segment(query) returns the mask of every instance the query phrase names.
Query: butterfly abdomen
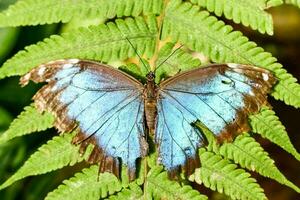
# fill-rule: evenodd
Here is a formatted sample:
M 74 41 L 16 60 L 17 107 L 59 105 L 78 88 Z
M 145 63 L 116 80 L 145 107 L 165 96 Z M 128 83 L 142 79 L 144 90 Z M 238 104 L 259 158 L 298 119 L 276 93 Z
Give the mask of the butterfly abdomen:
M 148 128 L 150 133 L 153 134 L 155 129 L 156 120 L 157 110 L 156 105 L 156 101 L 154 100 L 145 99 L 145 113 L 146 117 L 147 125 Z

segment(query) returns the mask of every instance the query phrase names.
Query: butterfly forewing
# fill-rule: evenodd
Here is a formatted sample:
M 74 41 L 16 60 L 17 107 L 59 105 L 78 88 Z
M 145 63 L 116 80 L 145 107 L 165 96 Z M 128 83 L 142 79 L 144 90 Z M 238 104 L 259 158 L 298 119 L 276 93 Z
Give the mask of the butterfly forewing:
M 203 140 L 199 132 L 193 125 L 198 119 L 208 128 L 212 131 L 219 141 L 227 140 L 231 140 L 235 134 L 249 130 L 248 120 L 248 114 L 258 112 L 262 105 L 267 105 L 267 94 L 275 83 L 276 79 L 269 71 L 250 66 L 234 64 L 212 65 L 205 67 L 196 69 L 179 74 L 162 82 L 159 86 L 157 109 L 158 114 L 157 119 L 157 125 L 155 142 L 158 144 L 159 152 L 159 159 L 164 166 L 170 171 L 177 170 L 180 166 L 184 166 L 191 173 L 197 162 L 195 162 L 197 149 L 201 144 Z
M 131 77 L 120 71 L 99 63 L 89 61 L 69 60 L 62 60 L 49 63 L 41 66 L 33 70 L 21 79 L 21 84 L 27 84 L 30 79 L 36 82 L 47 82 L 49 83 L 41 88 L 34 97 L 35 105 L 42 111 L 50 111 L 56 115 L 56 120 L 55 125 L 61 132 L 69 132 L 78 127 L 80 131 L 74 141 L 81 143 L 83 147 L 92 142 L 96 145 L 89 161 L 100 161 L 102 171 L 108 170 L 117 173 L 119 165 L 118 158 L 121 158 L 122 162 L 127 165 L 130 171 L 130 175 L 133 177 L 135 173 L 135 163 L 137 158 L 145 156 L 147 152 L 148 148 L 145 137 L 144 126 L 144 103 L 142 94 L 143 90 L 143 85 Z

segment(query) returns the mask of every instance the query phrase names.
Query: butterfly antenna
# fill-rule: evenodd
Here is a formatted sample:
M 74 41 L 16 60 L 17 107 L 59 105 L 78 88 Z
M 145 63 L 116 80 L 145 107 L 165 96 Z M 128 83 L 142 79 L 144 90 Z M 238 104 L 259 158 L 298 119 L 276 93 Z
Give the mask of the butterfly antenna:
M 149 71 L 150 71 L 150 70 L 147 65 L 146 65 L 141 57 L 138 53 L 137 50 L 128 38 L 126 36 L 126 39 L 134 50 L 136 54 L 139 58 L 139 59 L 142 63 L 145 68 Z
M 182 45 L 181 45 L 177 48 L 164 60 L 155 68 L 154 72 L 160 67 L 170 58 L 180 49 L 184 46 Z

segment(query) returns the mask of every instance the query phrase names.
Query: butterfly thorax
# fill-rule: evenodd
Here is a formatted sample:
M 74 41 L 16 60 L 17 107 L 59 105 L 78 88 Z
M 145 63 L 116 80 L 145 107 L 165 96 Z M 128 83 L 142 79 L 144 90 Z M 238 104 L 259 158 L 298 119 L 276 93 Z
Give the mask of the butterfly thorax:
M 147 77 L 147 81 L 145 85 L 144 92 L 145 113 L 146 118 L 147 126 L 149 130 L 150 134 L 153 134 L 155 130 L 156 119 L 157 113 L 157 106 L 156 108 L 157 102 L 157 86 L 155 82 L 155 76 L 154 72 L 149 72 L 146 77 Z

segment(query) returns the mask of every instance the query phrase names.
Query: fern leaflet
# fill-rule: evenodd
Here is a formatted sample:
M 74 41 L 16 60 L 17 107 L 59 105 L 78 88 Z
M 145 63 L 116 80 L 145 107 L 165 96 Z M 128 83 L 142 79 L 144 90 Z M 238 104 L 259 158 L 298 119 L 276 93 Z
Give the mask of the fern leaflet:
M 78 1 L 70 0 L 47 0 L 43 1 L 31 0 L 22 0 L 9 7 L 8 9 L 0 13 L 0 27 L 11 26 L 36 25 L 41 24 L 48 24 L 60 22 L 66 23 L 73 19 L 90 18 L 110 19 L 115 17 L 132 16 L 137 16 L 142 13 L 147 14 L 159 14 L 162 7 L 162 0 L 91 0 Z
M 75 174 L 75 176 L 68 180 L 63 181 L 63 184 L 53 191 L 48 194 L 45 200 L 72 200 L 76 199 L 89 200 L 99 200 L 100 198 L 104 198 L 121 190 L 122 186 L 121 182 L 115 176 L 110 173 L 99 174 L 98 178 L 98 173 L 99 165 L 94 165 L 89 168 L 83 169 L 83 171 L 79 173 Z
M 271 110 L 266 107 L 264 107 L 259 114 L 254 115 L 250 116 L 250 120 L 253 132 L 260 134 L 262 137 L 266 138 L 272 142 L 276 144 L 291 154 L 298 160 L 300 161 L 300 155 L 294 147 L 291 142 L 285 129 L 285 128 L 279 120 L 279 119 L 275 114 L 275 112 Z
M 46 144 L 41 146 L 36 152 L 32 154 L 28 160 L 26 161 L 22 167 L 0 186 L 0 189 L 6 188 L 15 182 L 19 180 L 29 176 L 43 174 L 63 167 L 69 165 L 73 165 L 81 161 L 89 155 L 91 151 L 89 148 L 85 154 L 85 156 L 80 156 L 79 152 L 79 147 L 71 144 L 73 134 L 64 134 L 60 136 L 56 136 Z
M 184 3 L 180 0 L 173 0 L 168 6 L 165 17 L 162 33 L 162 37 L 166 38 L 171 36 L 174 41 L 178 41 L 186 45 L 193 50 L 201 52 L 210 57 L 212 61 L 220 63 L 229 63 L 231 62 L 249 64 L 265 68 L 273 71 L 280 81 L 278 83 L 275 87 L 272 95 L 277 99 L 283 100 L 286 104 L 295 106 L 296 108 L 300 107 L 300 86 L 295 78 L 284 69 L 283 69 L 281 64 L 276 63 L 276 58 L 272 57 L 270 53 L 265 52 L 262 48 L 258 47 L 254 42 L 250 42 L 241 32 L 236 31 L 232 31 L 232 27 L 223 23 L 222 21 L 218 21 L 216 17 L 210 16 L 207 11 L 199 11 L 199 7 L 193 6 L 189 3 Z
M 267 152 L 264 151 L 260 144 L 255 141 L 254 138 L 250 137 L 249 134 L 244 134 L 239 136 L 235 139 L 233 143 L 226 143 L 221 146 L 218 153 L 228 159 L 234 160 L 234 162 L 241 165 L 241 167 L 246 168 L 250 170 L 255 171 L 264 176 L 269 177 L 275 180 L 280 183 L 284 184 L 292 188 L 298 192 L 300 192 L 300 189 L 292 183 L 285 178 L 285 177 L 278 169 L 274 164 L 274 161 L 269 157 Z
M 119 192 L 115 195 L 110 196 L 108 199 L 115 200 L 126 200 L 130 199 L 135 200 L 142 200 L 143 195 L 143 191 L 141 190 L 140 186 L 139 186 L 135 183 L 131 183 L 129 186 L 129 188 L 125 188 L 121 191 Z
M 146 184 L 146 199 L 162 199 L 187 200 L 185 199 L 194 200 L 206 200 L 207 198 L 206 196 L 202 195 L 200 195 L 198 191 L 194 190 L 189 186 L 183 185 L 185 186 L 181 186 L 178 182 L 172 181 L 169 180 L 166 172 L 162 172 L 163 167 L 159 166 L 156 166 L 149 171 L 146 181 L 144 184 Z
M 221 156 L 207 151 L 204 149 L 200 149 L 200 158 L 202 165 L 200 168 L 196 169 L 194 175 L 190 177 L 190 180 L 194 180 L 199 184 L 203 184 L 211 189 L 225 194 L 229 196 L 233 199 L 254 199 L 252 200 L 266 199 L 265 195 L 262 188 L 256 183 L 255 179 L 250 178 L 250 174 L 246 172 L 242 169 L 237 169 L 236 165 L 231 163 L 227 160 L 221 158 Z
M 201 63 L 199 59 L 195 59 L 194 57 L 183 50 L 181 49 L 173 49 L 175 45 L 172 43 L 166 43 L 160 50 L 158 56 L 158 57 L 156 64 L 157 68 L 158 66 L 156 73 L 156 80 L 157 84 L 162 78 L 165 78 L 169 76 L 172 76 L 181 71 L 183 71 L 191 69 L 197 67 L 199 67 Z M 174 52 L 173 56 L 171 54 Z
M 127 36 L 140 54 L 145 54 L 150 57 L 153 53 L 155 48 L 157 30 L 155 17 L 149 17 L 147 23 L 143 18 L 139 17 L 137 18 L 128 18 L 124 20 L 117 19 L 115 23 L 109 22 L 108 24 L 99 26 L 93 26 L 89 28 L 83 28 L 76 30 L 71 33 L 66 33 L 61 36 L 54 35 L 42 42 L 26 47 L 25 51 L 21 51 L 12 58 L 6 62 L 0 70 L 0 79 L 9 76 L 20 75 L 24 74 L 37 65 L 53 60 L 65 58 L 76 58 L 106 61 L 117 60 L 122 60 L 136 55 L 133 48 L 130 45 L 126 39 Z
M 246 26 L 250 26 L 252 29 L 257 30 L 262 33 L 266 33 L 273 36 L 273 21 L 271 15 L 265 11 L 270 5 L 267 0 L 242 0 L 244 1 L 236 0 L 191 0 L 192 3 L 205 7 L 208 11 L 213 12 L 218 16 L 222 16 L 222 13 L 228 19 L 232 20 L 236 23 L 241 23 Z M 276 6 L 284 3 L 280 0 L 276 1 L 277 2 L 272 1 L 272 6 Z
M 16 137 L 18 137 L 32 133 L 39 131 L 42 131 L 52 127 L 53 126 L 54 118 L 52 114 L 45 112 L 47 113 L 42 114 L 35 109 L 34 106 L 29 106 L 25 107 L 23 112 L 12 122 L 8 130 L 2 134 L 1 133 L 0 140 L 0 144 L 4 143 Z

